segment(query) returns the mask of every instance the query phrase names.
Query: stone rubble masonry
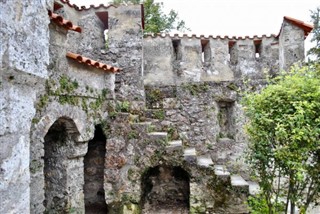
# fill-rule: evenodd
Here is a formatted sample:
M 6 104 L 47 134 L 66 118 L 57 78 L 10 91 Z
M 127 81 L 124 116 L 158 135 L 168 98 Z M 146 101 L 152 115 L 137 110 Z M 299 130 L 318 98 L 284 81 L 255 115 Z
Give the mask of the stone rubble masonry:
M 29 167 L 30 145 L 30 136 L 31 122 L 36 112 L 35 106 L 37 93 L 43 78 L 48 78 L 48 72 L 47 68 L 49 61 L 49 31 L 48 27 L 49 21 L 47 9 L 54 3 L 50 0 L 42 1 L 33 1 L 29 0 L 25 1 L 11 0 L 13 1 L 1 1 L 0 5 L 0 39 L 0 73 L 1 77 L 0 103 L 0 142 L 1 146 L 0 157 L 0 213 L 30 213 L 30 176 Z
M 109 213 L 140 213 L 148 190 L 141 184 L 146 180 L 157 179 L 157 186 L 164 184 L 169 188 L 179 180 L 167 177 L 164 183 L 157 177 L 148 176 L 148 170 L 159 167 L 173 169 L 178 166 L 186 174 L 188 185 L 190 195 L 182 198 L 189 198 L 189 213 L 247 213 L 245 202 L 249 187 L 245 181 L 240 187 L 231 183 L 231 178 L 248 179 L 246 167 L 241 158 L 247 142 L 243 128 L 245 117 L 240 103 L 241 91 L 249 87 L 254 90 L 264 87 L 266 74 L 274 75 L 281 69 L 288 69 L 291 64 L 304 60 L 304 39 L 307 32 L 289 19 L 284 19 L 279 36 L 272 35 L 252 38 L 154 35 L 143 35 L 142 5 L 126 5 L 91 8 L 78 10 L 67 1 L 39 0 L 2 0 L 0 4 L 0 89 L 0 213 L 84 212 L 86 200 L 84 170 L 84 158 L 88 151 L 88 142 L 94 138 L 95 126 L 100 124 L 106 137 L 106 149 L 104 163 L 104 180 L 99 183 L 99 189 L 103 184 L 104 192 L 99 190 L 107 205 Z M 107 72 L 66 57 L 68 52 L 78 54 L 112 67 L 122 69 L 117 73 Z M 48 10 L 80 27 L 82 32 L 72 31 L 49 19 Z M 221 174 L 215 170 L 218 166 L 226 172 Z M 180 189 L 169 197 L 185 192 Z M 156 197 L 156 185 L 151 192 Z M 167 192 L 163 192 L 162 196 L 167 197 Z M 94 171 L 94 163 L 89 168 Z

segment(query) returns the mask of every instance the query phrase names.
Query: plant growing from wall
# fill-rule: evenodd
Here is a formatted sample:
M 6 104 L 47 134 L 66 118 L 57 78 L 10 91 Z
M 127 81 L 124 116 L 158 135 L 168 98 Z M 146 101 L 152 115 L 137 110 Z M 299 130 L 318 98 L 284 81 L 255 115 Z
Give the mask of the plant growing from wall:
M 163 109 L 160 109 L 153 111 L 152 116 L 153 118 L 161 120 L 165 119 L 165 111 Z
M 159 105 L 159 107 L 162 107 L 162 102 L 165 97 L 165 94 L 158 88 L 153 88 L 149 86 L 145 86 L 145 90 L 147 91 L 146 96 L 146 100 L 149 106 L 153 107 L 157 105 Z
M 59 78 L 46 80 L 45 87 L 46 90 L 44 94 L 40 96 L 36 106 L 38 111 L 40 111 L 55 99 L 62 105 L 67 104 L 81 107 L 83 111 L 85 111 L 90 116 L 96 117 L 103 104 L 107 100 L 108 94 L 108 90 L 109 89 L 105 88 L 100 91 L 85 85 L 86 93 L 90 95 L 80 95 L 76 93 L 78 88 L 80 87 L 76 79 L 72 79 L 63 73 Z M 37 123 L 39 119 L 35 118 L 33 123 Z
M 297 206 L 301 213 L 305 213 L 308 207 L 319 199 L 320 195 L 320 77 L 319 67 L 312 66 L 299 67 L 293 67 L 291 71 L 278 77 L 260 92 L 249 93 L 245 97 L 243 103 L 245 107 L 245 112 L 249 119 L 247 126 L 247 131 L 250 139 L 249 148 L 247 154 L 247 160 L 250 165 L 254 175 L 259 179 L 259 184 L 261 188 L 261 196 L 267 205 L 268 213 L 278 213 L 282 212 L 279 205 L 280 198 L 285 199 L 283 206 L 286 214 L 290 209 L 292 214 Z
M 130 106 L 131 106 L 129 101 L 121 101 L 123 102 L 119 101 L 121 102 L 117 102 L 116 107 L 116 111 L 119 112 L 129 112 L 130 110 Z

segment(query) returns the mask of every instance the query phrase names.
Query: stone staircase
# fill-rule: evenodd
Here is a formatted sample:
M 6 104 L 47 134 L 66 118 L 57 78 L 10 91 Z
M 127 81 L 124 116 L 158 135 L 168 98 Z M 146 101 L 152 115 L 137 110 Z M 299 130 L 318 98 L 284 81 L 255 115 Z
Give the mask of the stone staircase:
M 250 181 L 246 181 L 241 175 L 237 174 L 233 174 L 229 171 L 225 165 L 215 164 L 211 157 L 208 155 L 204 155 L 198 154 L 197 149 L 184 144 L 181 139 L 170 139 L 168 131 L 163 131 L 166 130 L 162 127 L 167 127 L 170 125 L 170 121 L 157 120 L 159 119 L 145 118 L 144 122 L 140 122 L 137 115 L 132 115 L 129 113 L 120 113 L 119 117 L 121 120 L 128 121 L 128 125 L 134 130 L 139 133 L 142 133 L 142 136 L 147 137 L 149 142 L 160 142 L 159 146 L 164 150 L 166 155 L 170 157 L 171 154 L 179 157 L 182 162 L 186 162 L 189 166 L 193 166 L 213 175 L 225 185 L 231 187 L 232 191 L 236 191 L 247 196 L 250 194 L 255 194 L 259 191 L 259 187 L 257 183 Z
M 238 190 L 242 191 L 247 192 L 252 195 L 256 194 L 259 190 L 259 187 L 257 183 L 252 181 L 246 181 L 241 175 L 237 174 L 231 174 L 228 170 L 226 166 L 222 165 L 215 165 L 213 161 L 210 156 L 198 155 L 196 149 L 192 147 L 184 146 L 182 140 L 168 140 L 168 136 L 169 136 L 167 132 L 162 131 L 163 124 L 167 125 L 167 124 L 171 122 L 158 120 L 156 119 L 146 118 L 146 122 L 134 122 L 130 123 L 133 128 L 142 132 L 145 132 L 150 140 L 161 141 L 165 143 L 166 147 L 165 149 L 167 153 L 171 153 L 175 151 L 182 151 L 182 158 L 190 164 L 194 164 L 201 168 L 212 170 L 215 176 L 222 181 L 229 182 L 231 186 Z M 137 116 L 135 115 L 130 118 L 137 118 Z M 150 127 L 152 129 L 150 132 Z

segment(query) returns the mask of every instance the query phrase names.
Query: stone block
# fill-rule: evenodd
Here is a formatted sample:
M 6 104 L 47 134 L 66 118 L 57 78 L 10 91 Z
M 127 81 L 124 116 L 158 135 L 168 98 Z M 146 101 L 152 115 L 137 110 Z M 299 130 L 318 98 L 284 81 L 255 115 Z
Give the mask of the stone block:
M 172 141 L 168 142 L 168 146 L 166 148 L 167 152 L 170 152 L 180 150 L 184 147 L 182 147 L 182 141 L 180 140 L 176 140 L 178 141 Z
M 213 166 L 214 163 L 213 162 L 211 158 L 209 157 L 197 157 L 197 162 L 198 166 L 203 167 L 209 167 Z
M 197 157 L 196 150 L 195 148 L 186 148 L 184 151 L 183 155 L 185 160 L 190 163 L 191 162 L 196 162 Z

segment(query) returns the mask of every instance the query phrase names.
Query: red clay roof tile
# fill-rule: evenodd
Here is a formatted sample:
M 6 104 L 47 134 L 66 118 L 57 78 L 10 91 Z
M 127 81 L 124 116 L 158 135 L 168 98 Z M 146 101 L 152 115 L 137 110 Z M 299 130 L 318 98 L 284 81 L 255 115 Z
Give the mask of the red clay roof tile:
M 116 6 L 111 4 L 107 6 L 106 6 L 103 4 L 98 5 L 100 6 L 90 5 L 89 8 L 87 8 L 84 6 L 80 6 L 80 7 L 75 4 L 71 4 L 69 0 L 60 0 L 60 2 L 64 3 L 62 4 L 67 4 L 69 7 L 73 8 L 78 11 L 87 10 L 92 9 L 90 8 L 96 9 L 103 8 L 108 9 L 110 7 L 115 7 L 116 9 Z
M 303 21 L 296 19 L 286 16 L 284 16 L 284 20 L 285 20 L 291 23 L 304 30 L 305 37 L 309 36 L 308 35 L 312 30 L 314 26 L 303 22 Z
M 83 63 L 96 68 L 101 69 L 105 71 L 115 73 L 121 71 L 121 69 L 119 68 L 104 64 L 86 57 L 82 56 L 82 55 L 70 52 L 69 53 L 68 51 L 66 56 L 71 59 L 75 60 L 80 63 Z
M 51 12 L 53 11 L 48 10 L 48 14 L 51 20 L 58 24 L 59 25 L 67 29 L 67 30 L 71 30 L 81 33 L 82 31 L 82 30 L 79 26 L 73 25 L 74 24 L 70 21 L 65 19 L 61 16 L 58 15 L 58 14 Z

